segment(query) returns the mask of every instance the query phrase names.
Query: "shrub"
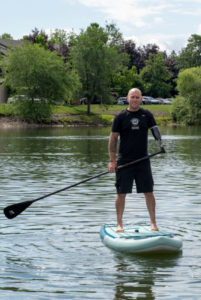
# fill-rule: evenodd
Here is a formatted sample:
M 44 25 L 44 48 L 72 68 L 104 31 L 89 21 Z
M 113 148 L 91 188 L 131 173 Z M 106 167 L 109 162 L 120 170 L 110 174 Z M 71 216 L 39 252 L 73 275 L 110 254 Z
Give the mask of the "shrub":
M 50 104 L 42 102 L 30 101 L 16 101 L 13 105 L 13 112 L 16 116 L 25 121 L 31 122 L 42 123 L 46 123 L 50 122 L 52 113 Z

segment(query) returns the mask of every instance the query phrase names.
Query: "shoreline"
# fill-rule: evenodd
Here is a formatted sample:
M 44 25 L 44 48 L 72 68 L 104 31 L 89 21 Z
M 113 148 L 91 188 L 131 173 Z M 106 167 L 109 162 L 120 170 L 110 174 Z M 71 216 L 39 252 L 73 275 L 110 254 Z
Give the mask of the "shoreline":
M 14 128 L 23 129 L 31 128 L 29 129 L 36 128 L 55 128 L 74 127 L 91 127 L 95 126 L 100 127 L 109 126 L 111 125 L 101 124 L 95 124 L 89 123 L 91 124 L 81 122 L 69 123 L 63 123 L 62 120 L 56 122 L 52 121 L 52 123 L 31 123 L 12 117 L 4 116 L 0 116 L 0 129 L 12 129 Z
M 98 122 L 99 123 L 93 122 L 84 122 L 80 120 L 75 119 L 74 121 L 72 117 L 72 122 L 68 122 L 66 123 L 61 119 L 54 120 L 54 118 L 53 118 L 51 123 L 31 123 L 24 121 L 21 120 L 11 116 L 2 116 L 1 114 L 0 119 L 0 129 L 14 129 L 12 128 L 20 129 L 24 129 L 31 128 L 29 129 L 36 128 L 55 128 L 76 127 L 95 127 L 93 126 L 100 127 L 104 127 L 111 126 L 111 124 L 107 124 Z M 164 123 L 158 125 L 161 126 L 182 126 L 182 124 L 171 122 Z

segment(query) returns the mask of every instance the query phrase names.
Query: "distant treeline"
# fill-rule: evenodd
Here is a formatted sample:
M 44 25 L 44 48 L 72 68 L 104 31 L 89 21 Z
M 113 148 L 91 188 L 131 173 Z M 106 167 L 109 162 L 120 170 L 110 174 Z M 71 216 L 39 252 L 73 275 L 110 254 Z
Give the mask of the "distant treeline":
M 190 97 L 189 90 L 184 90 L 181 82 L 184 78 L 182 74 L 188 73 L 188 87 L 196 77 L 197 87 L 200 79 L 199 71 L 195 70 L 201 66 L 201 36 L 194 34 L 189 37 L 187 45 L 177 54 L 174 50 L 170 55 L 163 51 L 155 44 L 148 44 L 140 47 L 132 40 L 125 40 L 115 24 L 107 24 L 104 28 L 93 22 L 86 30 L 81 30 L 79 34 L 72 32 L 68 35 L 65 30 L 57 29 L 48 36 L 44 31 L 36 28 L 28 35 L 23 37 L 24 42 L 22 46 L 9 50 L 5 57 L 1 57 L 0 71 L 5 79 L 4 85 L 6 85 L 11 95 L 16 94 L 23 95 L 33 102 L 35 98 L 47 103 L 52 102 L 56 103 L 62 100 L 66 103 L 78 102 L 79 98 L 86 98 L 88 105 L 88 113 L 90 113 L 90 104 L 97 103 L 103 104 L 112 103 L 115 97 L 125 96 L 130 88 L 137 87 L 141 89 L 143 94 L 155 97 L 174 97 L 180 95 L 179 105 L 191 106 L 192 100 L 186 100 Z M 192 124 L 197 123 L 187 114 L 184 121 L 180 115 L 180 121 Z M 0 38 L 13 38 L 8 34 L 3 34 Z M 196 94 L 196 99 L 199 98 L 198 103 L 201 103 L 200 96 Z M 191 115 L 200 110 L 199 104 L 195 111 Z M 178 119 L 178 114 L 175 112 L 174 117 Z M 177 106 L 174 111 L 181 111 Z M 189 103 L 184 103 L 181 98 Z

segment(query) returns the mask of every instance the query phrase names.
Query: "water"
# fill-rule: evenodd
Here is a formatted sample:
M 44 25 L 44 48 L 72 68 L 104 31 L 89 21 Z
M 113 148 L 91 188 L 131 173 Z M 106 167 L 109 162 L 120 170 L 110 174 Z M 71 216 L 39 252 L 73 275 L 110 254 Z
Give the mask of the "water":
M 20 215 L 12 220 L 5 219 L 2 209 L 7 205 L 33 199 L 106 171 L 108 159 L 107 148 L 109 128 L 74 128 L 19 130 L 0 130 L 0 151 L 1 165 L 0 182 L 1 210 L 0 251 L 1 255 L 0 270 L 0 299 L 110 299 L 116 300 L 129 299 L 201 299 L 201 221 L 200 217 L 201 207 L 201 128 L 169 128 L 161 128 L 167 153 L 156 156 L 151 160 L 155 183 L 155 195 L 157 199 L 157 218 L 159 227 L 173 232 L 183 239 L 183 252 L 176 255 L 151 256 L 118 254 L 104 247 L 99 238 L 100 225 L 115 222 L 114 197 L 115 199 L 114 174 L 106 175 L 40 201 L 33 204 Z M 148 222 L 149 220 L 143 196 L 134 193 L 127 198 L 124 222 Z M 158 151 L 158 144 L 150 136 L 149 153 Z

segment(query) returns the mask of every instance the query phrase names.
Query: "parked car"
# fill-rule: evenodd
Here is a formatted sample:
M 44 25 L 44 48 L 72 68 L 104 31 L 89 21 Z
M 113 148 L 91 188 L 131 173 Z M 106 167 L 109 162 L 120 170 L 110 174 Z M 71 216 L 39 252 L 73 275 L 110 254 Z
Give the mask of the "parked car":
M 167 98 L 163 99 L 159 99 L 161 100 L 161 104 L 171 104 L 172 103 L 172 99 L 168 99 Z
M 162 103 L 161 99 L 152 99 L 151 102 L 151 104 L 162 104 Z
M 155 99 L 154 98 L 149 96 L 143 96 L 142 99 L 142 104 L 151 104 L 151 101 Z
M 119 99 L 118 97 L 117 104 L 120 105 L 128 105 L 127 98 L 125 97 L 120 97 Z

